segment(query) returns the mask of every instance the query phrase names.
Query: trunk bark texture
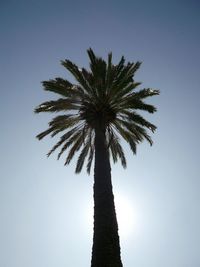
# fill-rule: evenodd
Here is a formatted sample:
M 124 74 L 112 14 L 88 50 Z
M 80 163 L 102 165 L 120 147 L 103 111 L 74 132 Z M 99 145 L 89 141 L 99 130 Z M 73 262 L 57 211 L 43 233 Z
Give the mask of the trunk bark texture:
M 111 174 L 111 170 L 107 145 L 106 147 L 105 131 L 98 129 L 95 133 L 95 156 L 94 179 L 94 230 L 93 241 L 92 256 L 91 267 L 122 267 L 119 239 L 117 222 L 115 209 L 114 202 L 114 198 L 112 189 Z

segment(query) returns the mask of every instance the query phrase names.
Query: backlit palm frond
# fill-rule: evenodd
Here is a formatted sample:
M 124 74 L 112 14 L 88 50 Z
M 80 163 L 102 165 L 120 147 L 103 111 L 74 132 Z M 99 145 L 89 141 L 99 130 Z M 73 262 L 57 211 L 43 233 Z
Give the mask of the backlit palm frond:
M 90 147 L 88 159 L 87 165 L 86 169 L 87 167 L 87 173 L 90 174 L 92 164 L 94 156 L 94 152 L 95 150 L 94 145 L 91 145 Z
M 110 95 L 114 96 L 115 95 L 124 92 L 122 91 L 126 88 L 127 91 L 127 87 L 132 86 L 132 88 L 135 88 L 131 85 L 135 84 L 134 83 L 133 77 L 135 72 L 139 67 L 141 63 L 139 62 L 133 63 L 129 63 L 126 65 L 124 65 L 123 56 L 121 60 L 119 63 L 116 67 L 116 74 L 115 81 L 113 84 L 113 85 L 110 90 Z
M 151 137 L 149 136 L 151 135 L 148 135 L 146 130 L 142 127 L 139 126 L 135 124 L 133 124 L 132 127 L 133 132 L 135 132 L 139 133 L 148 141 L 150 145 L 153 145 L 153 142 Z
M 105 85 L 106 72 L 107 66 L 106 62 L 101 58 L 96 56 L 91 48 L 87 50 L 89 58 L 90 58 L 90 68 L 92 72 L 94 79 L 99 80 L 102 82 L 102 85 Z
M 35 110 L 35 113 L 46 112 L 57 112 L 71 110 L 78 110 L 80 107 L 80 101 L 76 100 L 68 99 L 62 99 L 61 97 L 61 99 L 44 102 L 38 106 Z
M 67 60 L 61 61 L 61 63 L 74 77 L 79 83 L 84 91 L 86 95 L 87 94 L 92 94 L 93 90 L 90 86 L 90 85 L 87 80 L 82 73 L 81 69 L 80 71 L 77 65 L 73 63 L 69 60 L 65 59 Z
M 136 154 L 136 152 L 137 144 L 143 140 L 143 138 L 140 134 L 136 133 L 130 131 L 129 126 L 128 128 L 123 126 L 120 120 L 116 120 L 114 126 L 118 132 L 129 145 L 131 150 L 134 153 L 132 154 Z
M 82 169 L 85 159 L 88 153 L 90 147 L 90 143 L 88 142 L 87 141 L 81 152 L 78 159 L 75 172 L 78 173 L 80 173 Z
M 72 143 L 76 143 L 76 141 L 80 138 L 82 138 L 82 128 L 80 131 L 80 129 L 78 130 L 71 135 L 71 137 L 67 139 L 59 153 L 57 159 L 59 159 L 64 152 L 72 145 L 74 144 Z
M 83 138 L 81 133 L 75 141 L 74 139 L 74 142 L 68 153 L 68 155 L 64 164 L 65 165 L 69 164 L 73 157 L 76 151 L 78 151 L 81 147 L 83 143 Z
M 134 97 L 140 99 L 141 99 L 152 96 L 157 95 L 159 95 L 160 91 L 159 93 L 159 90 L 157 90 L 149 88 L 145 88 L 139 91 L 134 93 Z
M 124 88 L 128 83 L 133 81 L 133 76 L 136 70 L 139 68 L 140 62 L 135 62 L 137 63 L 129 63 L 124 67 L 119 76 L 117 81 L 118 83 L 117 85 L 119 91 L 120 88 Z
M 151 137 L 149 136 L 144 128 L 139 126 L 132 122 L 128 122 L 123 120 L 118 119 L 119 123 L 129 131 L 135 139 L 135 141 L 142 142 L 145 138 L 150 144 L 151 146 L 153 143 Z
M 60 115 L 54 118 L 49 122 L 49 126 L 56 127 L 60 127 L 65 126 L 67 128 L 71 127 L 80 122 L 80 117 L 76 115 L 71 114 L 68 114 L 64 115 Z
M 129 83 L 120 90 L 119 90 L 112 95 L 111 103 L 114 103 L 117 107 L 117 105 L 123 97 L 125 97 L 138 87 L 141 83 L 139 82 L 135 83 L 137 82 L 134 82 L 134 81 Z
M 55 146 L 49 151 L 47 155 L 48 157 L 59 147 L 65 142 L 72 136 L 73 136 L 73 134 L 79 129 L 78 125 L 77 127 L 75 127 L 67 132 L 61 136 L 59 142 L 57 142 Z
M 82 169 L 84 163 L 87 155 L 88 155 L 89 149 L 91 149 L 93 145 L 94 141 L 92 137 L 92 132 L 91 129 L 87 136 L 87 140 L 81 152 L 77 161 L 76 169 L 75 171 L 76 173 L 80 173 Z
M 38 140 L 40 140 L 44 138 L 46 136 L 51 133 L 55 130 L 55 127 L 51 127 L 46 130 L 37 135 L 36 138 L 38 138 Z
M 142 100 L 135 98 L 135 96 L 133 95 L 129 96 L 125 96 L 121 101 L 119 99 L 118 101 L 119 109 L 124 110 L 138 110 L 146 111 L 150 113 L 153 113 L 157 111 L 157 109 L 152 105 L 144 103 Z
M 120 116 L 125 120 L 131 122 L 131 121 L 135 123 L 145 127 L 149 129 L 153 132 L 155 131 L 157 127 L 153 124 L 144 119 L 144 118 L 135 112 L 134 111 L 130 111 L 124 110 L 123 112 L 122 110 Z
M 108 54 L 107 67 L 105 81 L 105 87 L 106 93 L 108 93 L 108 89 L 109 89 L 113 81 L 113 68 L 114 70 L 112 63 L 112 53 L 110 53 Z
M 72 115 L 63 115 L 53 118 L 49 123 L 49 128 L 43 132 L 37 135 L 37 138 L 40 140 L 46 136 L 50 134 L 51 134 L 51 138 L 52 137 L 64 130 L 65 130 L 72 127 L 77 124 L 80 123 L 80 119 L 79 118 Z
M 68 81 L 61 78 L 56 78 L 48 81 L 43 81 L 42 83 L 44 90 L 53 92 L 61 95 L 65 97 L 68 97 L 74 94 L 74 90 L 72 89 L 73 85 L 73 84 Z
M 92 77 L 92 86 L 95 91 L 96 96 L 100 98 L 104 98 L 106 94 L 105 85 L 106 87 L 106 79 L 107 65 L 105 61 L 101 58 L 96 56 L 91 48 L 87 50 L 89 58 L 90 58 L 90 66 Z
M 118 158 L 120 158 L 122 166 L 125 168 L 126 166 L 126 159 L 124 153 L 124 152 L 121 145 L 120 145 L 118 137 L 114 133 L 112 141 L 109 147 L 113 160 L 114 163 L 117 162 Z
M 116 72 L 116 76 L 118 79 L 125 66 L 124 63 L 125 65 L 125 60 L 124 56 L 122 56 L 118 64 L 116 65 L 115 66 Z

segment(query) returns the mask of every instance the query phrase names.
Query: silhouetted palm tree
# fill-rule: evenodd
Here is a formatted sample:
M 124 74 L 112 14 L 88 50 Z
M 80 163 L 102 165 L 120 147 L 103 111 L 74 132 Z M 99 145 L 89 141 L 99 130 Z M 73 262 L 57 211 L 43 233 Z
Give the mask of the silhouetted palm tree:
M 115 163 L 119 158 L 122 166 L 126 168 L 126 161 L 123 149 L 120 143 L 120 136 L 129 144 L 130 148 L 135 155 L 136 151 L 136 145 L 146 139 L 152 146 L 152 138 L 148 135 L 147 130 L 154 131 L 157 127 L 146 120 L 135 111 L 140 110 L 152 113 L 156 111 L 155 107 L 144 102 L 145 98 L 159 94 L 158 90 L 149 89 L 135 90 L 141 84 L 134 81 L 134 76 L 141 64 L 140 62 L 125 64 L 125 60 L 123 56 L 117 65 L 112 64 L 112 53 L 108 54 L 108 58 L 107 62 L 94 54 L 93 50 L 89 48 L 88 53 L 90 61 L 90 69 L 89 71 L 84 68 L 80 69 L 75 64 L 68 60 L 61 61 L 61 63 L 74 77 L 77 83 L 74 84 L 65 79 L 59 78 L 42 82 L 44 90 L 51 91 L 60 95 L 60 99 L 44 102 L 35 109 L 35 113 L 46 112 L 62 112 L 62 115 L 58 115 L 49 122 L 49 128 L 37 136 L 39 140 L 50 134 L 52 137 L 63 132 L 59 140 L 53 148 L 49 151 L 48 156 L 58 148 L 60 148 L 58 160 L 62 154 L 68 150 L 65 164 L 69 164 L 75 154 L 80 150 L 76 168 L 76 174 L 81 171 L 85 160 L 87 160 L 87 172 L 90 173 L 91 165 L 94 157 L 94 230 L 91 267 L 122 267 L 119 241 L 118 230 L 111 179 L 110 156 Z

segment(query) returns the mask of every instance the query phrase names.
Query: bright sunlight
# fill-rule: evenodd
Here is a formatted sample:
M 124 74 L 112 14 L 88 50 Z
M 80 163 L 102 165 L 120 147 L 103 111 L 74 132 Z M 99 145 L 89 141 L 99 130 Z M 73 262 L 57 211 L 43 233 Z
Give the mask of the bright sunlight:
M 124 196 L 119 194 L 115 194 L 115 205 L 117 216 L 119 230 L 119 234 L 121 238 L 126 239 L 135 232 L 136 228 L 136 212 L 134 208 L 129 200 L 129 199 Z
M 137 232 L 136 228 L 138 228 L 137 221 L 137 212 L 135 208 L 131 202 L 126 196 L 116 193 L 115 194 L 115 205 L 117 216 L 119 231 L 120 239 L 124 239 L 125 240 L 129 238 L 129 237 Z M 93 202 L 90 202 L 86 209 L 86 214 L 85 219 L 87 230 L 93 228 Z

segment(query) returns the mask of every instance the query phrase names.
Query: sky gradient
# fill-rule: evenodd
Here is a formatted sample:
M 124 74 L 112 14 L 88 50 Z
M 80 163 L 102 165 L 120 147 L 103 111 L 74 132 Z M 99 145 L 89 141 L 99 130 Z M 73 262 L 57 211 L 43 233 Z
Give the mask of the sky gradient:
M 0 100 L 0 119 L 1 123 L 0 156 L 0 266 L 7 267 L 90 267 L 92 236 L 92 226 L 87 212 L 92 206 L 92 197 L 93 175 L 88 176 L 85 171 L 78 175 L 74 174 L 74 161 L 70 166 L 64 167 L 64 159 L 57 161 L 55 155 L 47 159 L 46 154 L 56 140 L 48 139 L 38 142 L 34 136 L 46 128 L 51 115 L 35 115 L 32 109 L 43 101 L 56 97 L 42 90 L 41 81 L 59 76 L 68 79 L 72 78 L 60 64 L 60 60 L 67 58 L 81 66 L 88 67 L 88 58 L 85 50 L 92 47 L 97 55 L 104 57 L 112 50 L 115 63 L 123 54 L 128 61 L 143 61 L 142 65 L 136 76 L 136 81 L 142 81 L 141 88 L 148 87 L 160 89 L 161 95 L 149 100 L 159 108 L 155 115 L 145 115 L 149 120 L 157 125 L 158 129 L 153 137 L 154 144 L 151 148 L 146 142 L 138 147 L 137 156 L 133 156 L 125 144 L 128 167 L 124 171 L 119 164 L 112 166 L 113 185 L 115 194 L 126 198 L 133 209 L 135 220 L 134 226 L 128 237 L 121 237 L 122 260 L 125 267 L 200 267 L 199 245 L 200 241 L 200 212 L 199 208 L 200 198 L 199 155 L 200 147 L 198 138 L 200 130 L 199 122 L 200 108 L 200 75 L 199 71 L 200 53 L 200 4 L 199 0 L 149 1 L 122 1 L 116 0 L 86 1 L 28 1 L 1 0 L 0 5 L 0 24 L 1 34 L 0 51 L 1 55 L 0 66 L 1 95 Z

